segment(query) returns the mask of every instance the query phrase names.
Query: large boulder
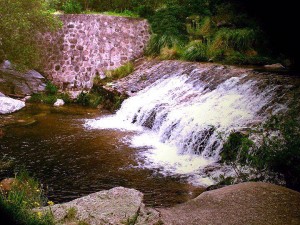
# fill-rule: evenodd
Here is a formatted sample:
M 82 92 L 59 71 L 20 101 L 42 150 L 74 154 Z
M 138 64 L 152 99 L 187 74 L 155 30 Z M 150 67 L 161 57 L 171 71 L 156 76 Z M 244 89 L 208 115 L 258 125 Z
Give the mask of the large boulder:
M 7 97 L 0 96 L 0 114 L 6 114 L 14 112 L 19 110 L 25 107 L 25 103 L 23 101 L 17 100 Z
M 159 215 L 157 211 L 152 209 L 147 209 L 142 202 L 143 200 L 143 194 L 137 190 L 120 187 L 117 187 L 110 190 L 97 192 L 81 198 L 76 199 L 70 202 L 51 206 L 51 210 L 54 216 L 56 223 L 63 224 L 78 223 L 79 221 L 83 221 L 91 225 L 106 224 L 141 224 L 139 225 L 155 224 L 159 219 Z M 46 211 L 49 210 L 49 207 L 36 210 Z
M 267 225 L 265 224 L 280 225 L 286 224 L 293 225 L 300 225 L 300 193 L 280 186 L 264 183 L 253 183 L 249 182 L 236 185 L 229 186 L 219 189 L 202 193 L 200 196 L 188 202 L 171 208 L 159 209 L 162 221 L 166 224 L 171 225 L 185 225 L 183 224 L 196 225 L 200 224 L 203 225 L 213 224 L 232 225 L 239 225 L 243 224 L 252 225 Z
M 30 70 L 26 72 L 23 73 L 18 71 L 14 69 L 8 61 L 6 61 L 0 65 L 0 92 L 2 92 L 7 95 L 18 95 L 22 96 L 29 95 L 40 92 L 45 90 L 46 85 L 45 83 L 45 79 L 41 74 L 34 70 Z

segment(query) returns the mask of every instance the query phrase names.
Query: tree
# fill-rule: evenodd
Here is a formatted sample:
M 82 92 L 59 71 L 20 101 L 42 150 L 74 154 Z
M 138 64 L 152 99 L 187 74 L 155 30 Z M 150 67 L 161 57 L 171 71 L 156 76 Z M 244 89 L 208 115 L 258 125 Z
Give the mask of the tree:
M 37 39 L 38 41 L 40 33 L 51 31 L 55 31 L 60 25 L 59 19 L 47 11 L 47 5 L 46 1 L 40 0 L 0 0 L 0 59 L 1 61 L 5 59 L 9 60 L 18 65 L 24 67 L 33 68 L 37 68 L 39 64 L 40 54 Z

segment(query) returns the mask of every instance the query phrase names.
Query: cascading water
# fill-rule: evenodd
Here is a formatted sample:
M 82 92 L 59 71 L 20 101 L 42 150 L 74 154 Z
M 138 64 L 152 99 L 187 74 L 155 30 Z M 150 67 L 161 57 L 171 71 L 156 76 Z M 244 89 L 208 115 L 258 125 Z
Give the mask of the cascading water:
M 225 74 L 222 78 L 214 74 L 211 67 L 195 68 L 187 73 L 183 70 L 173 74 L 168 73 L 146 88 L 124 101 L 120 110 L 114 115 L 103 117 L 93 120 L 87 120 L 85 126 L 90 129 L 118 129 L 135 131 L 134 135 L 129 139 L 132 146 L 145 149 L 139 156 L 143 161 L 140 166 L 148 168 L 158 168 L 161 173 L 186 176 L 194 183 L 205 185 L 211 185 L 214 181 L 202 172 L 204 168 L 215 163 L 219 160 L 219 154 L 222 147 L 222 141 L 219 134 L 226 136 L 233 130 L 238 130 L 252 125 L 259 121 L 263 120 L 264 114 L 274 96 L 274 92 L 277 87 L 273 85 L 261 90 L 257 80 L 253 79 L 246 73 Z M 213 70 L 222 70 L 222 67 L 213 67 Z M 213 75 L 207 77 L 208 73 Z

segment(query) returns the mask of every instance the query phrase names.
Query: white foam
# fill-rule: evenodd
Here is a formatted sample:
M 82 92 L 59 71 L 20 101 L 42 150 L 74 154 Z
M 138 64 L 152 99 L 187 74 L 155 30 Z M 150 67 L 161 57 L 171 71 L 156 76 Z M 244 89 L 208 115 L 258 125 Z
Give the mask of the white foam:
M 141 166 L 145 168 L 160 168 L 161 174 L 182 175 L 186 177 L 193 183 L 208 185 L 214 182 L 203 174 L 199 174 L 204 167 L 218 161 L 219 157 L 219 152 L 222 147 L 221 139 L 218 137 L 219 133 L 227 133 L 234 129 L 244 126 L 252 121 L 257 120 L 258 113 L 270 100 L 271 95 L 264 93 L 258 93 L 254 91 L 256 83 L 255 81 L 240 82 L 246 75 L 244 74 L 238 77 L 232 77 L 221 83 L 212 90 L 208 89 L 206 83 L 199 81 L 199 75 L 194 79 L 187 75 L 179 75 L 177 74 L 171 77 L 159 80 L 150 86 L 124 101 L 121 108 L 115 115 L 103 117 L 95 120 L 86 120 L 86 127 L 92 129 L 116 129 L 134 131 L 137 133 L 130 139 L 131 147 L 148 149 L 141 152 L 139 156 L 144 162 Z M 141 126 L 146 126 L 151 128 L 151 130 L 146 128 Z

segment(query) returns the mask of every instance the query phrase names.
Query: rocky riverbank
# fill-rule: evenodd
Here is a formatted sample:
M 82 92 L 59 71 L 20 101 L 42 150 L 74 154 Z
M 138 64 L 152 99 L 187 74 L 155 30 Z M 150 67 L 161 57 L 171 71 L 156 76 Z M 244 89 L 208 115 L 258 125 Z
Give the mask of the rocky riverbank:
M 265 183 L 260 183 L 248 182 L 202 193 L 196 198 L 183 204 L 178 205 L 170 208 L 159 208 L 157 209 L 145 207 L 143 203 L 143 194 L 137 190 L 119 187 L 106 191 L 101 191 L 72 201 L 67 203 L 59 204 L 50 207 L 57 224 L 77 224 L 81 221 L 91 225 L 106 224 L 122 224 L 155 225 L 161 224 L 170 225 L 205 225 L 212 224 L 235 225 L 245 224 L 262 225 L 270 224 L 275 225 L 281 225 L 286 224 L 295 225 L 300 224 L 300 193 L 283 187 Z M 47 207 L 39 210 L 45 211 L 50 209 Z

